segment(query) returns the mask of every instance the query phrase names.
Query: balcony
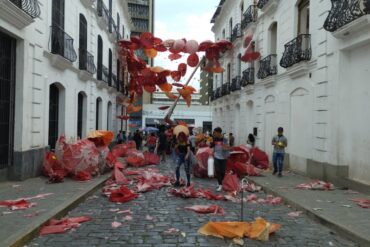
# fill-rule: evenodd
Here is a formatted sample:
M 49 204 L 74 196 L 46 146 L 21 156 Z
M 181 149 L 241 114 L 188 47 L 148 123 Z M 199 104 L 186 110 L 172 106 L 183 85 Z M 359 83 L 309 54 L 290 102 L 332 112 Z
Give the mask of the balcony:
M 285 50 L 281 59 L 280 64 L 281 67 L 286 68 L 290 67 L 302 61 L 309 61 L 311 58 L 311 53 L 310 34 L 300 34 L 294 39 L 286 44 L 285 45 Z
M 257 4 L 257 6 L 259 9 L 263 9 L 267 4 L 269 1 L 270 0 L 259 0 Z
M 241 76 L 237 76 L 232 79 L 231 88 L 230 88 L 232 92 L 237 91 L 241 89 Z
M 215 97 L 213 98 L 217 99 L 221 97 L 222 97 L 222 88 L 220 87 L 218 87 L 215 92 Z
M 15 26 L 16 28 L 21 29 L 29 25 L 33 22 L 35 18 L 39 17 L 41 12 L 38 0 L 0 0 L 0 15 L 2 19 Z
M 79 69 L 82 70 L 86 71 L 91 74 L 94 74 L 96 71 L 96 67 L 94 63 L 94 57 L 92 54 L 85 50 L 80 48 L 79 51 Z
M 346 39 L 351 41 L 346 44 L 350 47 L 341 47 L 341 49 L 347 49 L 351 47 L 355 47 L 362 43 L 370 41 L 370 22 L 370 0 L 332 0 L 332 7 L 325 21 L 324 25 L 324 29 L 332 33 L 333 36 L 339 39 Z M 361 40 L 357 37 L 360 35 L 367 35 L 367 36 Z
M 249 68 L 243 71 L 242 76 L 241 83 L 243 87 L 245 87 L 249 85 L 253 85 L 255 81 L 254 74 L 254 68 L 250 67 L 252 68 Z
M 73 46 L 73 42 L 74 42 L 73 38 L 66 33 L 65 33 L 63 29 L 57 26 L 51 26 L 51 53 L 55 55 L 60 55 L 52 58 L 52 63 L 58 67 L 62 68 L 63 69 L 68 65 L 69 65 L 77 60 L 77 54 Z M 61 60 L 57 57 L 62 57 L 65 58 Z M 57 63 L 59 62 L 60 64 Z
M 103 0 L 98 0 L 97 3 L 97 8 L 96 8 L 98 16 L 100 17 L 98 21 L 99 26 L 103 29 L 106 29 L 111 30 L 111 17 L 108 9 L 104 3 Z
M 257 21 L 258 13 L 257 5 L 250 5 L 246 11 L 245 11 L 243 15 L 243 19 L 241 25 L 241 27 L 243 30 L 248 27 L 251 23 L 255 23 Z
M 339 29 L 361 17 L 370 14 L 370 1 L 352 0 L 332 0 L 332 7 L 325 21 L 324 25 L 324 29 L 330 32 L 334 32 Z M 362 3 L 359 2 L 364 2 Z
M 148 6 L 135 5 L 131 5 L 130 3 L 129 7 L 129 11 L 132 18 L 136 18 L 147 19 L 149 18 L 149 10 Z
M 103 65 L 102 68 L 102 81 L 104 81 L 107 85 L 109 82 L 109 71 L 107 67 Z
M 260 79 L 264 79 L 270 76 L 278 74 L 277 73 L 277 56 L 276 54 L 272 54 L 260 60 L 260 67 L 257 74 L 257 78 Z
M 231 42 L 233 42 L 239 38 L 243 36 L 242 35 L 241 24 L 239 23 L 237 24 L 236 24 L 232 31 L 231 38 Z
M 223 96 L 229 95 L 230 93 L 230 84 L 231 83 L 227 82 L 226 83 L 222 85 L 221 94 Z

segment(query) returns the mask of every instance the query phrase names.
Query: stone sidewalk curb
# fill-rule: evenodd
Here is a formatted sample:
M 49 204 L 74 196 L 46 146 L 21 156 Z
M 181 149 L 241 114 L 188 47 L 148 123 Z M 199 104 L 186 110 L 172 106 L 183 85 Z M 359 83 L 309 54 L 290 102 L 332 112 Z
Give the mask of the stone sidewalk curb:
M 48 212 L 42 217 L 36 220 L 31 224 L 26 226 L 26 229 L 21 229 L 10 236 L 1 243 L 0 246 L 20 247 L 25 245 L 34 238 L 38 236 L 38 233 L 41 226 L 53 218 L 60 218 L 66 215 L 70 211 L 76 207 L 82 202 L 84 201 L 103 185 L 108 178 L 112 175 L 110 174 L 105 174 L 101 176 L 92 180 L 94 182 L 87 186 L 86 190 L 80 191 L 76 191 L 76 194 L 71 198 Z
M 258 182 L 252 177 L 246 177 L 255 184 L 262 187 L 262 188 L 266 193 L 281 197 L 283 200 L 284 204 L 291 205 L 294 209 L 299 210 L 305 213 L 309 217 L 314 220 L 332 229 L 346 237 L 351 240 L 357 243 L 361 246 L 366 247 L 370 246 L 370 239 L 358 234 L 355 232 L 350 230 L 343 225 L 339 224 L 338 223 L 327 218 L 323 215 L 320 215 L 310 208 L 306 207 L 303 205 L 290 199 L 272 188 L 269 187 L 265 184 Z

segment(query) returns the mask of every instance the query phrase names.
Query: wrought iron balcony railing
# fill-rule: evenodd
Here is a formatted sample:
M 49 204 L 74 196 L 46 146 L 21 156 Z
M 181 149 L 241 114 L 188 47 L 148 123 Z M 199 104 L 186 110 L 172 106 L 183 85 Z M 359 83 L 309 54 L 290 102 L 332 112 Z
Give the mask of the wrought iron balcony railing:
M 215 95 L 215 99 L 217 99 L 221 97 L 222 97 L 222 87 L 218 87 L 216 90 Z
M 109 71 L 107 67 L 103 65 L 102 68 L 102 81 L 106 82 L 108 85 L 109 81 Z
M 231 39 L 231 43 L 232 42 L 241 37 L 242 37 L 242 35 L 241 24 L 239 23 L 237 24 L 236 24 L 232 31 Z
M 130 4 L 128 7 L 129 7 L 129 12 L 130 10 L 131 17 L 136 18 L 148 19 L 149 17 L 149 10 L 148 6 L 136 5 L 137 4 L 133 5 Z
M 325 21 L 324 25 L 324 29 L 330 32 L 334 32 L 341 27 L 357 19 L 366 14 L 370 14 L 370 0 L 332 0 L 332 7 Z
M 263 9 L 263 7 L 270 1 L 268 0 L 259 0 L 257 4 L 257 6 L 259 9 Z
M 222 85 L 222 96 L 225 96 L 230 94 L 230 82 L 226 82 L 226 83 Z
M 97 12 L 99 17 L 102 17 L 107 24 L 107 26 L 108 24 L 111 32 L 111 20 L 112 18 L 110 16 L 109 11 L 105 4 L 104 4 L 103 0 L 98 0 L 97 3 Z
M 36 18 L 40 16 L 41 12 L 38 0 L 10 0 L 10 2 L 11 2 L 20 9 L 22 10 L 32 18 Z
M 260 79 L 264 79 L 268 77 L 269 76 L 278 74 L 277 73 L 277 56 L 276 54 L 272 54 L 260 60 L 260 67 L 257 74 L 257 78 Z
M 232 79 L 231 88 L 230 88 L 232 92 L 236 91 L 241 89 L 241 76 L 237 76 Z
M 250 5 L 246 11 L 245 11 L 243 15 L 243 19 L 241 24 L 241 28 L 244 29 L 251 23 L 257 21 L 258 13 L 257 5 Z
M 293 65 L 302 61 L 309 61 L 311 58 L 311 51 L 310 34 L 300 34 L 294 39 L 286 44 L 285 45 L 285 50 L 282 57 L 280 62 L 280 66 L 284 68 L 287 68 Z
M 255 72 L 253 67 L 252 67 L 250 68 L 249 68 L 243 71 L 243 72 L 241 83 L 243 87 L 250 85 L 253 85 L 255 81 L 255 75 L 254 77 L 255 73 L 253 72 Z
M 96 67 L 94 63 L 94 56 L 86 50 L 80 48 L 79 51 L 79 68 L 80 70 L 84 70 L 92 74 L 94 74 L 96 71 Z
M 112 75 L 112 81 L 111 79 L 112 82 L 110 86 L 117 89 L 118 82 L 117 77 L 113 72 Z
M 63 29 L 57 26 L 51 26 L 51 53 L 53 54 L 57 54 L 63 57 L 72 62 L 76 61 L 77 57 L 77 54 L 73 46 L 73 38 L 66 33 L 65 33 Z

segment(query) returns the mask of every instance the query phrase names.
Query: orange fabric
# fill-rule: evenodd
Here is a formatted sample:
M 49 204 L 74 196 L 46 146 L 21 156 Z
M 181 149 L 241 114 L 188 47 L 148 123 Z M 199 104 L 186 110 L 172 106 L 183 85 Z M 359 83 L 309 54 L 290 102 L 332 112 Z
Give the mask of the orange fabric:
M 171 92 L 172 88 L 172 85 L 168 83 L 164 83 L 157 86 L 163 91 L 166 92 Z
M 268 240 L 269 235 L 275 232 L 280 229 L 281 225 L 273 223 L 268 222 L 263 219 L 259 217 L 252 223 L 246 222 L 209 222 L 198 230 L 198 233 L 209 236 L 209 235 L 221 238 L 227 237 L 228 238 L 238 238 L 247 237 L 252 239 L 263 240 L 265 241 Z
M 131 105 L 128 105 L 126 109 L 126 113 L 129 114 L 136 112 L 138 112 L 142 110 L 142 106 L 134 106 L 133 104 L 129 104 Z
M 170 99 L 175 100 L 179 97 L 170 92 L 164 92 L 164 94 Z
M 157 56 L 157 50 L 153 49 L 155 48 L 151 48 L 149 49 L 144 49 L 144 53 L 146 57 L 147 56 L 149 58 L 153 58 Z
M 102 140 L 105 146 L 108 146 L 112 141 L 114 137 L 114 135 L 112 131 L 96 130 L 95 131 L 91 131 L 88 136 L 88 138 L 93 139 L 98 139 Z

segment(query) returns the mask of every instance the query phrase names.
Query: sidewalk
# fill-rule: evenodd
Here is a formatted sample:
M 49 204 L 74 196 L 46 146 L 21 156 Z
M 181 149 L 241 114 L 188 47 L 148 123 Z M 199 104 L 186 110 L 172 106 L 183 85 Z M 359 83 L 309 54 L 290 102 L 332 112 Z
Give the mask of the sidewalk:
M 32 197 L 39 194 L 52 193 L 54 194 L 45 197 L 45 199 L 33 199 L 29 202 L 36 202 L 36 206 L 25 210 L 11 211 L 8 208 L 0 207 L 0 224 L 1 228 L 0 233 L 0 246 L 22 246 L 38 234 L 39 227 L 51 218 L 64 216 L 70 210 L 75 207 L 95 191 L 111 174 L 106 174 L 87 182 L 78 182 L 67 178 L 63 183 L 51 184 L 47 184 L 47 178 L 43 177 L 39 177 L 20 182 L 16 181 L 0 183 L 0 200 L 13 200 L 24 197 Z
M 312 181 L 312 179 L 292 173 L 285 173 L 285 177 L 281 178 L 274 176 L 270 172 L 266 172 L 263 177 L 249 177 L 249 180 L 262 187 L 267 192 L 282 197 L 286 204 L 290 204 L 292 207 L 302 211 L 308 216 L 333 229 L 356 242 L 362 246 L 370 246 L 370 209 L 365 209 L 360 207 L 349 199 L 357 198 L 369 198 L 369 196 L 360 193 L 354 194 L 348 191 L 338 189 L 331 191 L 319 191 L 295 189 L 298 184 L 305 183 Z

